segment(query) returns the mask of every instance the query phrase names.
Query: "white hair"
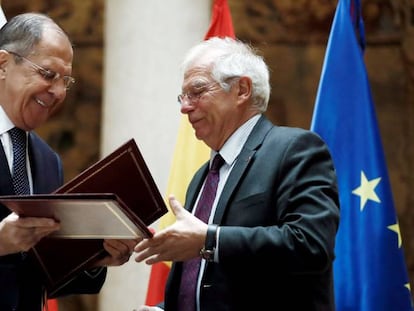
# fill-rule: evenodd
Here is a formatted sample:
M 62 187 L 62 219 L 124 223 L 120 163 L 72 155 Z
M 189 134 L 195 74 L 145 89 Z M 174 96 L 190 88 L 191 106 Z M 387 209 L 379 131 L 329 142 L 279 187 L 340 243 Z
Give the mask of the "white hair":
M 232 78 L 241 77 L 249 77 L 252 82 L 252 106 L 263 113 L 267 108 L 270 95 L 269 70 L 262 56 L 258 55 L 255 50 L 249 45 L 239 40 L 226 37 L 224 38 L 214 37 L 208 40 L 203 41 L 189 50 L 184 59 L 182 66 L 185 73 L 194 63 L 198 62 L 203 58 L 208 57 L 211 77 L 222 86 L 224 90 L 228 91 L 231 86 Z

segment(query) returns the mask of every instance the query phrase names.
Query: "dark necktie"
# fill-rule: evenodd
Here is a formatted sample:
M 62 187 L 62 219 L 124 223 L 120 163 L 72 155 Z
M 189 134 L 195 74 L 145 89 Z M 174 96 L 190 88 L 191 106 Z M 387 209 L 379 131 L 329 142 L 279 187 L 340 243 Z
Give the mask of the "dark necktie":
M 26 132 L 23 130 L 15 127 L 9 131 L 13 146 L 13 186 L 16 194 L 30 194 L 30 190 L 28 177 L 26 163 Z
M 183 263 L 183 268 L 179 294 L 178 303 L 178 310 L 183 311 L 192 311 L 196 310 L 196 286 L 200 267 L 201 259 L 197 257 Z M 213 203 L 215 199 L 219 178 L 219 169 L 224 164 L 224 160 L 218 153 L 214 159 L 206 179 L 204 187 L 195 211 L 195 216 L 202 220 L 203 222 L 208 223 L 209 218 Z

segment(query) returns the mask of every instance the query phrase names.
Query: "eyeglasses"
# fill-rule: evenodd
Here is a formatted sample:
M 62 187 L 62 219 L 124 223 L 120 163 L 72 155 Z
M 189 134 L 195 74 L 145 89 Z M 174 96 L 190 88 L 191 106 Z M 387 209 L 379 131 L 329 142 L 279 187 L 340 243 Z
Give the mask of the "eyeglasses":
M 58 73 L 51 70 L 45 68 L 31 61 L 25 57 L 15 52 L 10 51 L 6 51 L 9 53 L 25 61 L 30 64 L 43 79 L 48 82 L 53 84 L 54 83 L 61 79 L 63 80 L 64 86 L 66 90 L 69 90 L 71 86 L 75 83 L 75 79 L 73 77 L 64 75 L 65 76 L 62 76 Z
M 204 95 L 208 92 L 211 91 L 211 86 L 215 84 L 216 84 L 216 82 L 212 82 L 201 87 L 199 87 L 197 91 L 188 92 L 183 94 L 180 94 L 177 96 L 177 100 L 180 105 L 184 105 L 186 98 L 190 103 L 190 105 L 193 105 L 197 103 L 201 98 Z

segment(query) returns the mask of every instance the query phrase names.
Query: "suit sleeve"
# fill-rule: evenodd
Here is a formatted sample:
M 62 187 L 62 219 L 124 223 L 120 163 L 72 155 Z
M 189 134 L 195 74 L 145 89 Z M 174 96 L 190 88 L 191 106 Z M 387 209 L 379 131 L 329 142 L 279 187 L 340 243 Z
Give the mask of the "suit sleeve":
M 274 272 L 293 273 L 317 273 L 330 269 L 334 256 L 334 243 L 339 221 L 339 205 L 335 169 L 328 148 L 317 135 L 309 131 L 278 128 L 278 133 L 270 133 L 258 149 L 250 166 L 239 182 L 233 195 L 227 205 L 225 215 L 220 226 L 219 244 L 219 262 L 224 265 L 235 263 L 248 266 L 253 265 L 271 267 Z

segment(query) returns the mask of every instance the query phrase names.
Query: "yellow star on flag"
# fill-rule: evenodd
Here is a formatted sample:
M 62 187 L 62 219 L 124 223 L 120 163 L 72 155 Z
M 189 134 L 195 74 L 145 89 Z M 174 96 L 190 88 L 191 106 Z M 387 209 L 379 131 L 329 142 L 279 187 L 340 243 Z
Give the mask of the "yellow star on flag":
M 369 181 L 366 177 L 363 171 L 361 171 L 361 182 L 360 186 L 352 191 L 353 194 L 360 196 L 360 209 L 362 212 L 364 208 L 367 201 L 370 200 L 380 203 L 381 202 L 376 193 L 375 194 L 375 190 L 376 186 L 380 183 L 381 177 L 373 179 Z
M 398 247 L 401 248 L 402 243 L 402 239 L 400 231 L 400 228 L 398 223 L 396 223 L 396 224 L 388 226 L 387 228 L 395 232 L 396 234 L 397 232 L 398 240 Z

